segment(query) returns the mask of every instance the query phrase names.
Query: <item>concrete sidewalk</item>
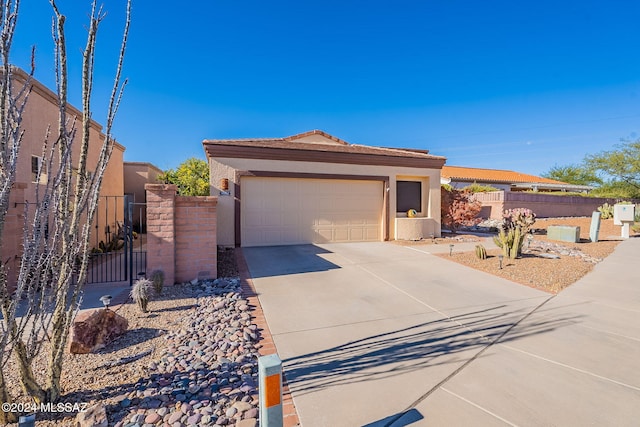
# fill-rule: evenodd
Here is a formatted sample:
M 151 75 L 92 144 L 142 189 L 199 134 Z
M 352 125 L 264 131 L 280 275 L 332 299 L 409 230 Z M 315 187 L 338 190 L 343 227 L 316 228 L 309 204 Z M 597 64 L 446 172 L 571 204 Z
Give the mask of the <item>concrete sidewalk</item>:
M 640 356 L 640 327 L 637 320 L 640 309 L 639 274 L 632 264 L 640 252 L 640 238 L 621 243 L 615 253 L 582 280 L 555 297 L 544 292 L 518 285 L 430 254 L 436 245 L 405 247 L 389 243 L 336 244 L 243 249 L 261 303 L 279 353 L 285 364 L 285 370 L 302 425 L 307 426 L 503 425 L 634 425 L 640 417 L 640 373 L 636 367 Z M 621 278 L 620 284 L 612 284 L 612 276 Z

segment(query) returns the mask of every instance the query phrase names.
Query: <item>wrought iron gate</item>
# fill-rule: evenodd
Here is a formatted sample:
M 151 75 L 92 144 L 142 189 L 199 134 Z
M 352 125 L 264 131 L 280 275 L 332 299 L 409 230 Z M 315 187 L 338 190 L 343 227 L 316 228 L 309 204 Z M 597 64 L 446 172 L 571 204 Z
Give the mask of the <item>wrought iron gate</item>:
M 132 196 L 126 195 L 124 196 L 105 196 L 101 197 L 95 220 L 95 229 L 91 238 L 92 248 L 87 273 L 86 283 L 101 283 L 129 281 L 130 285 L 137 276 L 145 274 L 146 266 L 146 206 L 142 203 L 135 203 Z M 138 222 L 134 223 L 134 208 L 139 210 Z

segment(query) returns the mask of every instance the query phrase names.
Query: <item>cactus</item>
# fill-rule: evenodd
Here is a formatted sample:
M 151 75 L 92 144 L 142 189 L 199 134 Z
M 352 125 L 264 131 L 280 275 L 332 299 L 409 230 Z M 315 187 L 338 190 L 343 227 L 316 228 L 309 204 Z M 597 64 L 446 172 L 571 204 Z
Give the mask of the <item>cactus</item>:
M 486 248 L 482 245 L 476 245 L 475 249 L 475 253 L 478 258 L 482 260 L 483 260 L 487 258 L 487 253 Z
M 609 219 L 613 217 L 614 209 L 613 205 L 609 205 L 608 203 L 604 203 L 604 204 L 597 208 L 597 209 L 601 214 L 601 219 L 606 220 L 604 219 Z
M 153 287 L 153 282 L 147 279 L 141 279 L 136 281 L 133 285 L 130 295 L 144 314 L 148 312 L 148 304 L 150 297 L 151 291 Z
M 521 253 L 525 237 L 535 222 L 536 215 L 531 210 L 524 208 L 518 208 L 505 211 L 503 218 L 503 223 L 497 236 L 494 236 L 494 243 L 501 248 L 504 256 L 513 259 L 517 258 Z
M 165 276 L 163 271 L 161 270 L 153 270 L 150 275 L 150 279 L 153 283 L 156 295 L 161 295 L 163 290 L 164 280 Z
M 504 256 L 511 259 L 515 259 L 520 254 L 524 238 L 519 227 L 507 229 L 506 231 L 504 228 L 500 229 L 499 234 L 493 238 L 495 244 L 500 248 L 501 248 Z

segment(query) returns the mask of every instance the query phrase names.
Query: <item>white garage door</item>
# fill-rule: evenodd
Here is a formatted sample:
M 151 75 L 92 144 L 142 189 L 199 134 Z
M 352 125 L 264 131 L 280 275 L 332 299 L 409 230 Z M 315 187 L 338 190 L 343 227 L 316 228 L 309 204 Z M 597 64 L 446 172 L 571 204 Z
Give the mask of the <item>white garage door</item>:
M 242 246 L 256 246 L 335 242 L 370 241 L 382 241 L 383 183 L 379 181 L 362 181 L 283 178 L 242 177 L 241 182 L 241 234 Z

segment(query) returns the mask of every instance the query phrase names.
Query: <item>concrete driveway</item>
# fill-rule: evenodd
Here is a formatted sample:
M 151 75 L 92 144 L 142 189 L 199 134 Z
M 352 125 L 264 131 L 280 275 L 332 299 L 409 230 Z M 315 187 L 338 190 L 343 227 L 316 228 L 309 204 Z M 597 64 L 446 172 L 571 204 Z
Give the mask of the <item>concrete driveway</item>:
M 302 426 L 422 426 L 513 425 L 524 426 L 639 425 L 640 409 L 640 269 L 634 266 L 640 253 L 640 238 L 621 243 L 615 253 L 579 282 L 555 297 L 463 266 L 428 253 L 439 248 L 432 246 L 405 247 L 391 243 L 332 244 L 242 249 L 284 368 Z

